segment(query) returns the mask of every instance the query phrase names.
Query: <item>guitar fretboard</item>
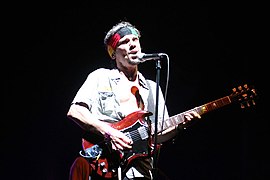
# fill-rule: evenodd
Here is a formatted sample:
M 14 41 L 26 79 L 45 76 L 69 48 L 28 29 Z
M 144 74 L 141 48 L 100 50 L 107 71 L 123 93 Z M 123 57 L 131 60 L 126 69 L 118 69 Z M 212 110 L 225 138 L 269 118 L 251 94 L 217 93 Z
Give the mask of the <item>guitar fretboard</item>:
M 164 120 L 163 122 L 159 121 L 157 126 L 158 128 L 157 134 L 158 133 L 160 133 L 172 127 L 175 127 L 179 125 L 184 123 L 186 121 L 185 118 L 185 114 L 192 111 L 196 111 L 197 113 L 201 115 L 209 112 L 220 108 L 231 103 L 232 103 L 230 96 L 226 96 L 221 98 L 205 104 L 194 108 L 184 112 L 178 114 L 173 116 L 168 119 Z M 152 122 L 152 134 L 154 134 L 155 125 Z

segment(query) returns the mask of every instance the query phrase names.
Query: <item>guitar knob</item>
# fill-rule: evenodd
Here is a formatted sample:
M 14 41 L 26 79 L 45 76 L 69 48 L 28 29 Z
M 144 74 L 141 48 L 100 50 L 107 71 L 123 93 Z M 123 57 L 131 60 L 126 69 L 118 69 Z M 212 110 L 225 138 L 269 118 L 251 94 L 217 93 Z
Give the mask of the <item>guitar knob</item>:
M 102 169 L 106 166 L 104 165 L 106 165 L 105 162 L 101 162 L 99 165 L 101 170 Z
M 101 162 L 100 165 L 102 167 L 106 166 L 105 165 L 105 162 Z
M 107 168 L 103 168 L 105 169 L 102 169 L 102 173 L 104 174 L 108 172 Z

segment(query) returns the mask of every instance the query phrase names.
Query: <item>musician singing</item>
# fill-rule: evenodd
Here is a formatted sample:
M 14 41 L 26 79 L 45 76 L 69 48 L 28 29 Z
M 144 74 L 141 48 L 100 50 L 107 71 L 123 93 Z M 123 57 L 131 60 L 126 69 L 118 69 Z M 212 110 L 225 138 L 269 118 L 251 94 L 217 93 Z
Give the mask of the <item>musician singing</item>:
M 75 95 L 67 115 L 71 119 L 77 124 L 86 132 L 82 140 L 82 148 L 81 155 L 76 158 L 70 169 L 70 180 L 109 179 L 153 179 L 153 175 L 152 171 L 153 165 L 152 151 L 153 129 L 152 123 L 156 120 L 154 114 L 156 98 L 156 82 L 150 79 L 146 79 L 138 69 L 140 62 L 138 56 L 141 52 L 140 38 L 141 34 L 139 30 L 129 22 L 121 21 L 112 27 L 107 33 L 104 39 L 104 43 L 112 64 L 112 68 L 99 68 L 89 74 L 84 82 Z M 158 121 L 169 118 L 162 91 L 159 88 Z M 176 135 L 176 126 L 172 126 L 158 136 L 159 143 L 163 142 Z M 190 120 L 193 118 L 201 118 L 198 113 L 192 111 L 185 114 L 185 119 Z

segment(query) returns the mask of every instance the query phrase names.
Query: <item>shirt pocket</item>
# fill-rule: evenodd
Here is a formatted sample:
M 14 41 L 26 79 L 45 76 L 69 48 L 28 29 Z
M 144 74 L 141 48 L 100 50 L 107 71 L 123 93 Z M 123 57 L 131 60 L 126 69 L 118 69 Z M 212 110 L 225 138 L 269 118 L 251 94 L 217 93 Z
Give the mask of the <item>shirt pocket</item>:
M 116 101 L 115 100 L 115 96 L 113 92 L 99 92 L 99 100 L 101 108 L 101 111 L 106 115 L 111 115 L 115 110 L 115 105 Z

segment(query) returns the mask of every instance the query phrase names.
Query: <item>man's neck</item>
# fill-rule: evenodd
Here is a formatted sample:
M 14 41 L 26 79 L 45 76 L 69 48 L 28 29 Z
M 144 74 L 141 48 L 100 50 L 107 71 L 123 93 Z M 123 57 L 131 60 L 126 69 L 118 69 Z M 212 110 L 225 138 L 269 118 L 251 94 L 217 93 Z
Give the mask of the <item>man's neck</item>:
M 129 81 L 135 81 L 137 78 L 138 74 L 137 69 L 131 69 L 133 70 L 127 69 L 120 71 L 121 72 L 124 74 Z

